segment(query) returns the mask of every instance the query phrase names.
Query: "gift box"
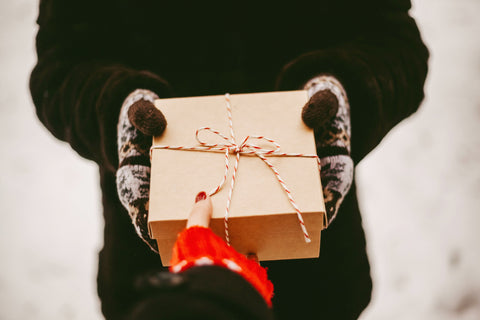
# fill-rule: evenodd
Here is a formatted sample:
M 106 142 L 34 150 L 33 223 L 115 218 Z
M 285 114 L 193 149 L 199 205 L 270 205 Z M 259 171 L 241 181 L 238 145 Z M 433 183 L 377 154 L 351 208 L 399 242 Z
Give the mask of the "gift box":
M 321 230 L 326 227 L 325 212 L 313 131 L 301 121 L 301 110 L 307 100 L 307 93 L 303 91 L 278 92 L 211 96 L 186 98 L 158 99 L 155 103 L 165 116 L 169 124 L 161 137 L 154 137 L 151 153 L 151 179 L 148 223 L 150 235 L 157 241 L 162 263 L 168 265 L 177 235 L 184 229 L 196 195 L 199 191 L 211 192 L 218 189 L 212 196 L 213 214 L 210 227 L 216 234 L 225 239 L 238 251 L 243 254 L 256 253 L 260 260 L 270 260 L 311 258 L 319 256 Z M 225 169 L 228 151 L 228 171 Z M 235 173 L 233 189 L 231 182 Z M 225 183 L 217 189 L 223 179 Z

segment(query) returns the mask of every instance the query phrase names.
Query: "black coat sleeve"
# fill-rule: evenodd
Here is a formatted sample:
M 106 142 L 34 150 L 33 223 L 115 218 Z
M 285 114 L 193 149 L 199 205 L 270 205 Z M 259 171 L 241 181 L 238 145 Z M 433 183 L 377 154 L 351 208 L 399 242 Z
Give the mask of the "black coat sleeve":
M 423 88 L 428 68 L 427 64 L 429 53 L 422 40 L 414 19 L 409 15 L 410 1 L 397 0 L 361 1 L 350 22 L 339 19 L 338 23 L 349 23 L 356 37 L 329 47 L 303 54 L 285 66 L 278 79 L 277 86 L 283 90 L 297 88 L 313 77 L 319 74 L 331 74 L 337 77 L 345 88 L 351 105 L 352 137 L 352 157 L 356 163 L 375 147 L 392 127 L 417 110 L 424 96 Z M 320 31 L 318 38 L 311 41 L 323 41 Z
M 136 305 L 127 319 L 157 319 L 161 314 L 161 319 L 225 319 L 238 320 L 242 319 L 257 320 L 273 320 L 273 313 L 256 289 L 240 275 L 226 268 L 215 266 L 200 266 L 191 268 L 179 274 L 163 273 L 149 278 L 156 280 L 154 286 L 151 285 L 152 280 L 142 282 L 147 296 Z
M 122 55 L 123 45 L 132 53 L 132 46 L 141 45 L 135 42 L 147 44 L 149 39 L 138 39 L 131 35 L 128 19 L 109 11 L 108 3 L 88 1 L 41 0 L 38 21 L 39 28 L 36 39 L 38 61 L 31 74 L 30 81 L 30 89 L 38 117 L 54 136 L 69 143 L 81 156 L 95 161 L 113 171 L 118 165 L 116 146 L 116 128 L 119 110 L 123 101 L 129 93 L 138 88 L 150 89 L 160 96 L 168 96 L 170 91 L 167 83 L 159 76 L 149 71 L 144 71 Z

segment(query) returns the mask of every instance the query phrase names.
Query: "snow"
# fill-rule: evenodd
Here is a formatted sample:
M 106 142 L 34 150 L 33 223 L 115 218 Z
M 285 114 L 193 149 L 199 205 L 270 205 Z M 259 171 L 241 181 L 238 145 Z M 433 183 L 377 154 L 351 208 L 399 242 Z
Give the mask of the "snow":
M 412 12 L 432 53 L 424 103 L 417 113 L 394 128 L 382 142 L 357 168 L 357 182 L 374 282 L 373 300 L 360 320 L 390 319 L 395 320 L 415 320 L 480 319 L 480 234 L 476 231 L 480 223 L 480 127 L 480 40 L 479 0 L 415 0 Z M 102 245 L 102 228 L 101 203 L 96 166 L 75 154 L 68 145 L 57 141 L 37 120 L 28 90 L 28 76 L 35 63 L 34 42 L 37 0 L 18 0 L 0 2 L 0 91 L 0 137 L 3 150 L 0 165 L 4 169 L 0 181 L 0 258 L 0 319 L 102 319 L 96 288 L 97 254 Z
M 480 119 L 480 79 L 479 75 L 480 59 L 480 39 L 474 35 L 480 31 L 480 24 L 476 16 L 480 11 L 480 2 L 476 1 L 415 1 L 412 13 L 416 18 L 424 39 L 431 51 L 430 70 L 426 85 L 426 99 L 418 112 L 395 128 L 375 151 L 357 167 L 358 187 L 374 281 L 373 301 L 361 320 L 386 319 L 480 319 L 480 237 L 477 229 L 480 224 L 479 208 L 480 204 L 480 129 L 478 124 Z

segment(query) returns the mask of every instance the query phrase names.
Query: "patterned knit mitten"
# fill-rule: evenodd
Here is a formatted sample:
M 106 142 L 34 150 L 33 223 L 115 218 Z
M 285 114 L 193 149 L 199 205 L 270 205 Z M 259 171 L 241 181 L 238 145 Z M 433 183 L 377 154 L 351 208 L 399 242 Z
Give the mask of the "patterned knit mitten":
M 129 95 L 125 100 L 121 109 L 117 130 L 119 162 L 119 167 L 116 174 L 117 189 L 120 201 L 127 210 L 137 233 L 150 247 L 153 251 L 158 252 L 157 242 L 149 237 L 147 224 L 148 216 L 148 207 L 150 180 L 150 167 L 149 150 L 152 145 L 152 135 L 161 135 L 165 129 L 166 125 L 166 121 L 163 115 L 153 104 L 154 100 L 159 96 L 148 90 L 138 89 Z
M 314 129 L 317 152 L 321 163 L 321 178 L 323 189 L 328 225 L 335 218 L 340 205 L 351 186 L 353 179 L 354 164 L 350 156 L 350 138 L 351 132 L 349 103 L 345 92 L 340 82 L 332 76 L 326 76 L 322 75 L 308 81 L 304 87 L 307 91 L 310 99 L 303 108 L 302 114 L 302 118 L 305 124 Z

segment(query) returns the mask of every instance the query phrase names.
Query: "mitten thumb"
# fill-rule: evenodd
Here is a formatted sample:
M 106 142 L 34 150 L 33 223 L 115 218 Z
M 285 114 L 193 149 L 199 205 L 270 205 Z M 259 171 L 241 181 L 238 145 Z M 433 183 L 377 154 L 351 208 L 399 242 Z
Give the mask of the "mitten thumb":
M 128 117 L 133 126 L 146 136 L 160 136 L 163 132 L 167 124 L 166 120 L 163 114 L 155 106 L 150 100 L 140 99 L 131 105 L 131 106 L 128 110 Z

